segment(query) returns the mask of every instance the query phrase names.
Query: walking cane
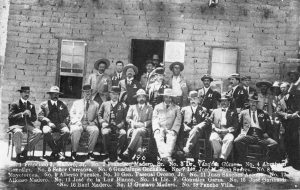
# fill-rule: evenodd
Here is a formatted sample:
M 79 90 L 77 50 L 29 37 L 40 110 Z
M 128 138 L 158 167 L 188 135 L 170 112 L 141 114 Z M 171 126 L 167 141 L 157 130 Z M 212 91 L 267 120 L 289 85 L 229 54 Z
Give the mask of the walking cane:
M 26 114 L 24 118 L 25 120 L 25 124 L 27 136 L 27 148 L 29 145 L 29 132 L 28 127 L 27 116 Z M 27 155 L 26 154 L 26 156 L 27 156 Z

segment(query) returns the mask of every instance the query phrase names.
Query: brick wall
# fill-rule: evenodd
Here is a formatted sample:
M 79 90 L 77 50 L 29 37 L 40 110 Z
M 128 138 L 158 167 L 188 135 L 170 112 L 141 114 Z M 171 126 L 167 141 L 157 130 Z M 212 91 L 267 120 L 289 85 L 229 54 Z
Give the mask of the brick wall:
M 7 31 L 8 14 L 9 10 L 9 4 L 8 0 L 0 0 L 0 110 L 2 107 L 2 90 L 3 82 L 2 84 L 3 72 L 4 74 L 3 69 L 5 54 L 6 43 Z M 2 114 L 0 111 L 0 119 Z M 2 138 L 1 139 L 2 134 L 1 133 L 0 138 L 1 140 Z
M 8 28 L 8 34 L 6 54 L 2 105 L 1 110 L 2 114 L 1 123 L 6 123 L 7 113 L 7 104 L 20 96 L 15 91 L 22 84 L 30 85 L 33 89 L 32 100 L 37 105 L 46 98 L 44 93 L 55 81 L 58 56 L 58 47 L 59 39 L 76 39 L 85 40 L 88 44 L 87 67 L 87 75 L 92 71 L 94 61 L 104 56 L 113 62 L 119 60 L 130 61 L 131 39 L 154 39 L 184 41 L 186 45 L 185 68 L 184 72 L 193 89 L 200 86 L 199 80 L 203 74 L 207 73 L 209 60 L 209 50 L 211 46 L 238 47 L 241 52 L 240 74 L 250 74 L 255 81 L 262 79 L 273 79 L 279 76 L 279 62 L 288 58 L 296 58 L 298 47 L 298 16 L 299 4 L 297 0 L 222 0 L 216 8 L 207 8 L 207 0 L 112 0 L 108 1 L 100 0 L 11 0 Z

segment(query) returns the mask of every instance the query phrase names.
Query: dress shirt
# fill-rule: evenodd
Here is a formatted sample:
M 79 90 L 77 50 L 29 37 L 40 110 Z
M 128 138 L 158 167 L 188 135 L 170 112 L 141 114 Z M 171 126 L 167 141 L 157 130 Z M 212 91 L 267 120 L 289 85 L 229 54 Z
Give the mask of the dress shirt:
M 227 124 L 226 113 L 228 109 L 229 108 L 222 108 L 221 119 L 221 126 L 225 126 Z M 222 110 L 225 109 L 225 111 Z
M 253 113 L 252 109 L 251 111 L 250 109 L 251 117 L 251 127 L 255 127 L 256 128 L 261 129 L 258 122 L 257 111 L 258 110 L 254 111 L 254 114 Z M 254 122 L 254 117 L 255 119 L 256 122 Z
M 180 76 L 173 76 L 172 81 L 172 86 L 173 92 L 175 96 L 182 96 L 182 92 L 183 94 L 181 87 L 180 80 Z

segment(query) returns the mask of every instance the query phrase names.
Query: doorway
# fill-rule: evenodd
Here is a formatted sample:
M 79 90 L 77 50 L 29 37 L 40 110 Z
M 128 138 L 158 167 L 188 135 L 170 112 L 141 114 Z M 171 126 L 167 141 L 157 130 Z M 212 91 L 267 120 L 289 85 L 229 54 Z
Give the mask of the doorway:
M 164 41 L 162 40 L 152 40 L 136 39 L 132 39 L 131 46 L 131 60 L 134 65 L 138 67 L 139 72 L 137 76 L 136 75 L 136 79 L 140 80 L 141 75 L 146 72 L 145 64 L 147 59 L 152 59 L 153 55 L 156 54 L 159 56 L 159 62 L 163 62 L 164 46 Z

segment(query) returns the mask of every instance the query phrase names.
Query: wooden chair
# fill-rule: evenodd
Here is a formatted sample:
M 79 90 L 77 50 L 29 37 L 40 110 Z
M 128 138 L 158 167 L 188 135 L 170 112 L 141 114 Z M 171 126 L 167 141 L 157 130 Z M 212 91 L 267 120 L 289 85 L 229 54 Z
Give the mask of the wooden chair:
M 14 153 L 14 145 L 13 136 L 13 132 L 9 131 L 8 134 L 9 138 L 8 136 L 8 145 L 7 156 L 9 156 L 9 151 L 11 155 L 11 160 L 12 160 L 14 156 L 13 157 Z M 22 146 L 26 146 L 27 145 L 27 141 L 28 135 L 27 133 L 23 133 Z M 32 157 L 34 157 L 35 149 L 35 147 L 33 147 L 32 153 Z M 8 111 L 10 111 L 11 104 L 8 104 Z M 8 120 L 8 126 L 11 126 L 11 122 L 12 121 Z M 11 149 L 11 153 L 10 151 Z

